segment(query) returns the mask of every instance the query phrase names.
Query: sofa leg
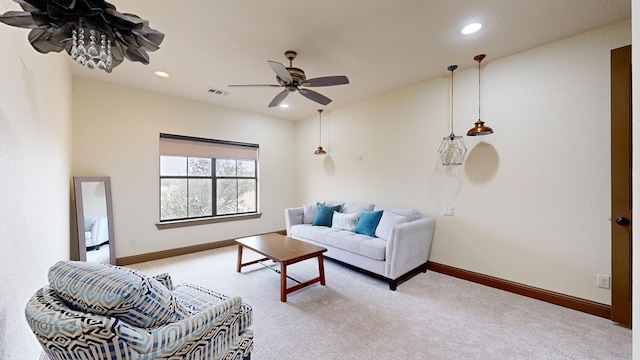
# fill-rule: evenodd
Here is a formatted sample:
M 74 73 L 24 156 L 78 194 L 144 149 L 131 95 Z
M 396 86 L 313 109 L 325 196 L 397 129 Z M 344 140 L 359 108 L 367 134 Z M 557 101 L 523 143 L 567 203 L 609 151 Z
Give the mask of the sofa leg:
M 397 287 L 397 280 L 389 280 L 389 287 L 391 291 L 396 291 Z

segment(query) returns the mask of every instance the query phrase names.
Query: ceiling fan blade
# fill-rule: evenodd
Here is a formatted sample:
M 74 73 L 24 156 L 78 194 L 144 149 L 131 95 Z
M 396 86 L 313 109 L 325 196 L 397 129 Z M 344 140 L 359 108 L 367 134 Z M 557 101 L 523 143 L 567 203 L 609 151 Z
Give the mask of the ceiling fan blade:
M 281 85 L 269 84 L 243 84 L 239 85 L 227 85 L 230 87 L 282 87 Z
M 268 63 L 274 72 L 283 80 L 288 84 L 292 83 L 293 79 L 288 71 L 284 65 L 280 63 L 273 61 L 268 61 Z
M 321 94 L 312 90 L 304 89 L 298 89 L 299 93 L 311 100 L 321 104 L 324 105 L 328 105 L 332 100 Z
M 275 96 L 268 106 L 269 107 L 273 107 L 277 106 L 286 98 L 289 93 L 289 91 L 288 90 L 284 90 Z
M 302 85 L 309 87 L 316 87 L 329 86 L 349 84 L 349 79 L 345 76 L 329 76 L 325 77 L 319 77 L 306 80 Z

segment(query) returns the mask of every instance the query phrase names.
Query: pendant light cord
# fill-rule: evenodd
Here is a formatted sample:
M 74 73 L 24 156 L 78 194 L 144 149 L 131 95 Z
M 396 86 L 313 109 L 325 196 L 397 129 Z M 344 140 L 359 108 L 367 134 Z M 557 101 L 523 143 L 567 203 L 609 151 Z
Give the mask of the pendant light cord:
M 484 54 L 479 54 L 474 57 L 474 60 L 478 62 L 478 87 L 479 91 L 478 92 L 478 120 L 482 119 L 481 118 L 481 64 L 482 60 L 487 56 Z
M 453 69 L 451 72 L 451 116 L 450 127 L 451 127 L 450 131 L 453 135 L 453 127 L 454 115 L 453 96 L 454 92 L 453 87 L 454 86 L 453 79 Z
M 457 69 L 458 65 L 451 65 L 446 69 L 451 72 L 451 90 L 450 101 L 451 109 L 450 113 L 451 117 L 450 122 L 450 134 L 453 135 L 453 130 L 454 126 L 453 123 L 454 115 L 453 96 L 454 92 L 453 85 L 454 87 L 453 76 L 453 72 Z
M 481 61 L 482 60 L 478 61 L 478 90 L 479 88 L 478 97 L 478 119 L 481 119 L 481 109 L 480 111 L 481 105 L 481 79 L 480 81 L 481 74 L 480 63 L 481 65 Z
M 322 109 L 318 109 L 319 117 L 319 146 L 321 146 L 321 136 L 322 128 L 321 124 L 322 120 L 322 114 L 323 110 Z
M 320 112 L 319 121 L 319 146 L 321 146 L 321 130 L 322 132 L 321 128 L 322 128 L 321 124 L 322 120 L 321 119 L 322 117 Z

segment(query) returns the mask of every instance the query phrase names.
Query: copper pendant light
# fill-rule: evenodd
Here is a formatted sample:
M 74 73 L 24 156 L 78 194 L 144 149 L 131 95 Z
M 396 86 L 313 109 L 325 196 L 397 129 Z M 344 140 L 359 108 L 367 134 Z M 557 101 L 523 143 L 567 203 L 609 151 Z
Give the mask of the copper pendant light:
M 319 145 L 317 149 L 315 150 L 314 154 L 317 155 L 326 155 L 326 151 L 322 148 L 321 143 L 321 133 L 322 129 L 321 124 L 321 115 L 323 111 L 323 109 L 318 109 L 319 117 Z
M 454 110 L 453 103 L 453 72 L 457 69 L 458 65 L 451 65 L 446 69 L 451 72 L 450 103 L 451 108 L 450 111 L 450 135 L 443 138 L 438 151 L 443 165 L 448 166 L 455 166 L 463 164 L 467 150 L 461 135 L 454 135 L 453 124 L 453 118 L 454 120 L 453 111 Z
M 480 93 L 480 65 L 482 61 L 486 56 L 485 54 L 479 54 L 474 57 L 474 60 L 478 62 L 478 82 L 479 86 L 478 99 L 479 97 L 478 106 L 478 121 L 475 122 L 474 127 L 470 129 L 467 133 L 468 136 L 486 135 L 494 133 L 493 132 L 492 128 L 484 125 L 485 124 L 480 118 L 480 98 L 481 100 Z

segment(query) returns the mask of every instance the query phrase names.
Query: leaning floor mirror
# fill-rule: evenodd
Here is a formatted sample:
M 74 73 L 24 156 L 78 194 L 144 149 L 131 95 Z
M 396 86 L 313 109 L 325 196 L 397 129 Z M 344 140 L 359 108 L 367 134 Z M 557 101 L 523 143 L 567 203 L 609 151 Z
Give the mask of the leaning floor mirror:
M 115 245 L 111 196 L 110 177 L 73 177 L 75 200 L 79 260 L 82 261 L 115 264 Z

